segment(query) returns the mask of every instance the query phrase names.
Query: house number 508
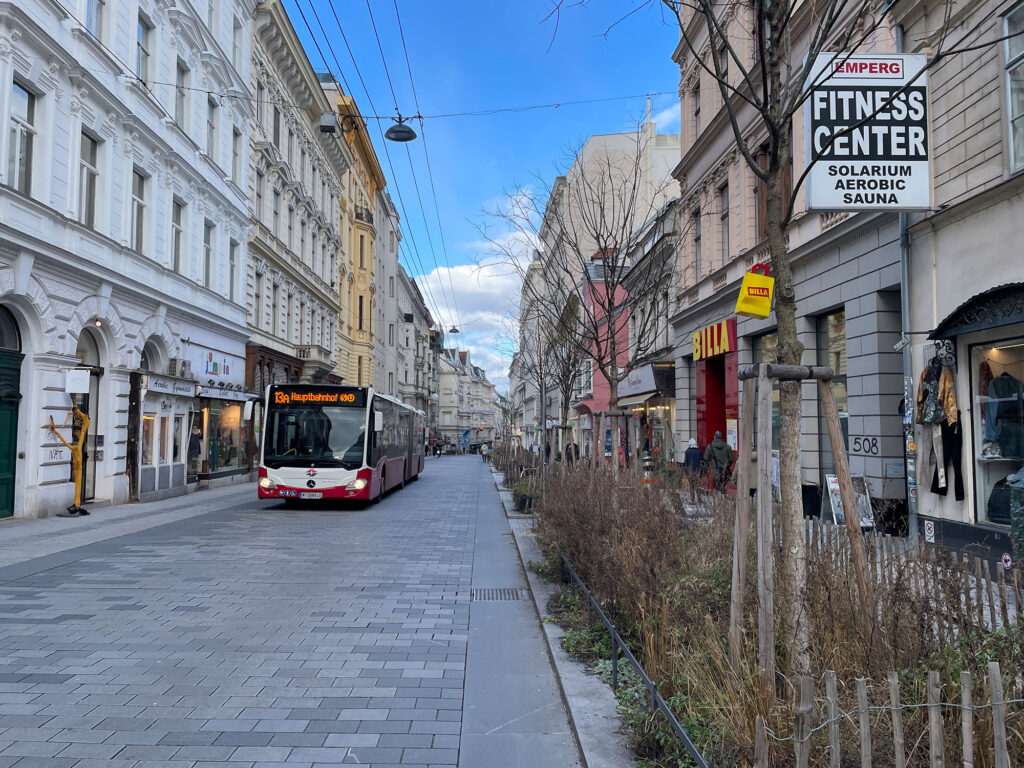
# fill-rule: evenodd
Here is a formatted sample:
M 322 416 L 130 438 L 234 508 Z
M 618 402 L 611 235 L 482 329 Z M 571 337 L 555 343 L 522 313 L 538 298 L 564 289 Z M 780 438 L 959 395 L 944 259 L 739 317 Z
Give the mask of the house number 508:
M 852 452 L 857 454 L 878 455 L 879 451 L 879 438 L 875 437 L 854 437 L 852 440 Z

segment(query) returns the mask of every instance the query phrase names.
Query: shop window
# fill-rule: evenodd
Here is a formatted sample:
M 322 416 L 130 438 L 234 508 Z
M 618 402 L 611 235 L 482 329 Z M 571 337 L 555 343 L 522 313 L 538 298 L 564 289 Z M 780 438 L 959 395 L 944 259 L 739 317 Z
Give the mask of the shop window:
M 182 460 L 181 450 L 182 442 L 183 416 L 174 416 L 173 425 L 172 461 L 177 463 Z
M 845 326 L 845 310 L 841 310 L 818 318 L 817 327 L 817 357 L 819 365 L 831 367 L 834 373 L 831 385 L 836 404 L 845 445 L 849 447 L 849 421 L 847 387 L 847 360 Z M 820 463 L 823 483 L 825 474 L 835 474 L 835 464 L 827 429 L 827 424 L 819 401 L 819 425 Z
M 164 464 L 168 462 L 168 443 L 170 438 L 169 427 L 170 418 L 166 416 L 162 416 L 160 420 L 159 451 L 159 463 Z
M 151 415 L 144 415 L 142 425 L 142 441 L 141 464 L 148 466 L 153 464 L 153 451 L 154 427 L 155 417 Z
M 973 402 L 973 443 L 975 447 L 977 507 L 979 521 L 1009 526 L 1012 517 L 1024 521 L 1024 337 L 1005 341 L 971 346 L 971 367 Z
M 240 446 L 241 405 L 224 401 L 212 400 L 203 410 L 206 426 L 201 456 L 201 471 L 211 473 L 240 466 L 241 455 Z
M 771 333 L 756 338 L 754 344 L 754 363 L 759 364 L 765 363 L 773 364 L 778 362 L 777 348 L 778 344 L 777 334 Z M 772 392 L 772 450 L 778 450 L 779 446 L 780 424 L 780 394 L 779 385 L 775 381 Z M 757 438 L 760 428 L 758 413 L 755 407 L 754 428 L 754 450 L 756 450 Z

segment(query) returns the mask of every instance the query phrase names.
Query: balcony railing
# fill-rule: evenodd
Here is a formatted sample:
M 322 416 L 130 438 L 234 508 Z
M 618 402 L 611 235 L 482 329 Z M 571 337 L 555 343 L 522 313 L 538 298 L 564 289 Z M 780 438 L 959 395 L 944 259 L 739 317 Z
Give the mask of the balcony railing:
M 368 208 L 362 206 L 356 205 L 354 207 L 355 220 L 362 221 L 371 225 L 374 223 L 373 214 Z
M 297 357 L 305 362 L 330 368 L 333 367 L 330 351 L 318 345 L 304 345 L 296 347 L 297 353 Z

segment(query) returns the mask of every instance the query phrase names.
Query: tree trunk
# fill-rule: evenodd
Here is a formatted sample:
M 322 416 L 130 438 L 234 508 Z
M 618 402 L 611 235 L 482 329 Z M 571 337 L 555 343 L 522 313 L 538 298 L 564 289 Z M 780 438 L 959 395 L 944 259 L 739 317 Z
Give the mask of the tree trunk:
M 788 673 L 790 677 L 810 674 L 808 613 L 807 608 L 807 562 L 804 542 L 800 466 L 801 402 L 801 382 L 784 380 L 780 385 L 780 478 L 782 537 L 782 586 L 784 610 L 784 635 L 788 658 Z M 790 365 L 801 365 L 803 349 L 797 335 L 795 294 L 787 244 L 782 225 L 784 192 L 782 184 L 789 153 L 788 133 L 784 132 L 779 144 L 780 150 L 770 167 L 767 185 L 767 219 L 768 241 L 775 284 L 775 307 L 778 343 L 778 363 Z M 772 461 L 770 456 L 758 456 L 758 461 Z

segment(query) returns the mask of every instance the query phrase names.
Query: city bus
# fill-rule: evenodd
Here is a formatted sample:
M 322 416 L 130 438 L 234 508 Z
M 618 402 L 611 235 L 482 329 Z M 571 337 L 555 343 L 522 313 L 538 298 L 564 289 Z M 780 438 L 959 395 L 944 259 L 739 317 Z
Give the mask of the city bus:
M 407 481 L 415 480 L 424 467 L 425 422 L 423 413 L 371 388 L 322 385 L 271 385 L 266 393 L 258 475 L 258 495 L 260 499 L 281 499 L 287 502 L 303 500 L 379 500 L 390 489 L 403 487 Z

